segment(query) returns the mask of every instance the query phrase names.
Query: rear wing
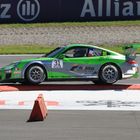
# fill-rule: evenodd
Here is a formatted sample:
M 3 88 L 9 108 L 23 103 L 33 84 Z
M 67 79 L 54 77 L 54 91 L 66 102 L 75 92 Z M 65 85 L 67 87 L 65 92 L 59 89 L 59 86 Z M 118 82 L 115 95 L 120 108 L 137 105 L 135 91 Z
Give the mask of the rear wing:
M 135 60 L 136 58 L 136 51 L 139 47 L 140 49 L 140 44 L 130 44 L 128 45 L 123 47 L 124 53 L 125 55 L 127 60 Z

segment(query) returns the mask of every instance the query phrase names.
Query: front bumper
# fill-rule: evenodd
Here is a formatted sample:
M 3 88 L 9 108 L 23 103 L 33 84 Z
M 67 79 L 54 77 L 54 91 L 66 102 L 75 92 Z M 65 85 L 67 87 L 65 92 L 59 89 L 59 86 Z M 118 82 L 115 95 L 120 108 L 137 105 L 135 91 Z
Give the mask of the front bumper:
M 6 79 L 10 79 L 12 75 L 12 70 L 1 69 L 0 72 L 0 81 Z
M 21 71 L 17 71 L 14 69 L 6 69 L 2 68 L 1 70 L 0 68 L 0 82 L 4 82 L 17 81 L 21 79 L 22 79 L 21 76 Z

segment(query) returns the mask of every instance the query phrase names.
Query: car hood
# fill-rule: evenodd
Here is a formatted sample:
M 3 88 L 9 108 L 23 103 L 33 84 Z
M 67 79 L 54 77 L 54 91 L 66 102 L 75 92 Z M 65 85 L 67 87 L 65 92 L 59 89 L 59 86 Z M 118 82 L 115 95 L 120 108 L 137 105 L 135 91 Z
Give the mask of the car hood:
M 48 61 L 46 60 L 51 61 L 52 59 L 53 58 L 42 57 L 38 57 L 40 58 L 36 58 L 26 59 L 21 60 L 18 62 L 25 62 L 38 61 Z
M 13 62 L 7 65 L 0 68 L 1 69 L 9 69 L 20 63 L 27 64 L 25 63 L 29 63 L 33 61 L 50 61 L 53 59 L 51 58 L 44 57 L 40 57 L 38 58 L 24 59 L 22 60 Z

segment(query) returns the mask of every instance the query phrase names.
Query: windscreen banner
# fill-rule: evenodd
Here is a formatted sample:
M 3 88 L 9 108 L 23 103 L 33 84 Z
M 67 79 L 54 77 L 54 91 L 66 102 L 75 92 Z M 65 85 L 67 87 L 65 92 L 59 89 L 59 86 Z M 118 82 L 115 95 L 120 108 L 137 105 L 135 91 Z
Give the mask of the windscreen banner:
M 73 21 L 99 21 L 120 20 L 133 20 L 140 19 L 140 0 L 0 0 L 0 23 L 16 23 L 47 22 L 54 22 Z

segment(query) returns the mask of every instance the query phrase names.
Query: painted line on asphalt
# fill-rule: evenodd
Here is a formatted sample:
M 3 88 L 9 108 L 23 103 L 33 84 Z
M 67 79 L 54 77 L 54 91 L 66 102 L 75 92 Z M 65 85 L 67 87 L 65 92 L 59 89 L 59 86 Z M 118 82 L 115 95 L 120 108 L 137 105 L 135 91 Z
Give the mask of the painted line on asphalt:
M 5 92 L 1 92 L 0 95 L 0 109 L 32 109 L 35 101 L 39 94 L 42 94 L 46 104 L 48 110 L 108 110 L 129 111 L 140 111 L 140 91 L 136 89 L 133 93 L 131 90 L 100 90 L 102 91 L 98 90 L 90 91 L 92 90 L 86 91 L 82 90 L 76 91 L 78 90 L 72 91 L 64 90 L 61 90 L 57 91 L 23 91 Z
M 42 54 L 12 54 L 4 55 L 6 54 L 1 54 L 0 57 L 8 57 L 6 56 L 11 57 L 15 57 L 19 56 L 21 57 L 32 56 L 36 56 L 34 57 L 38 56 L 36 57 L 44 55 Z

